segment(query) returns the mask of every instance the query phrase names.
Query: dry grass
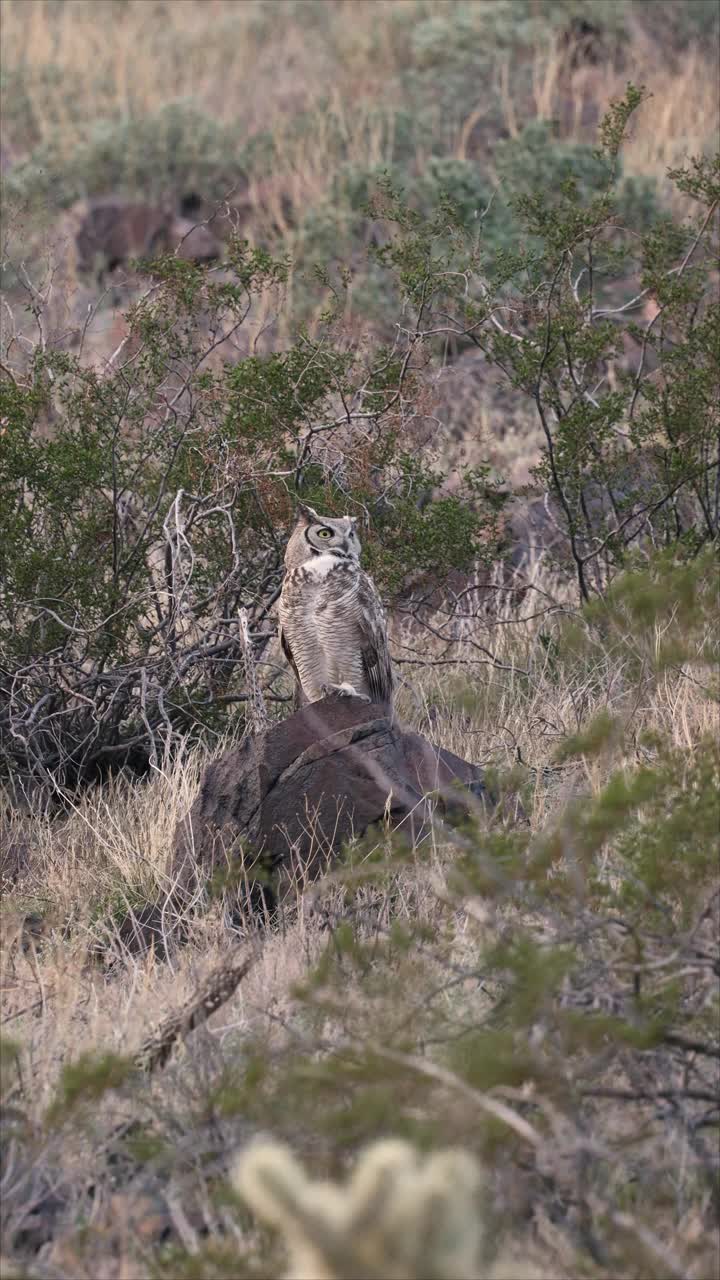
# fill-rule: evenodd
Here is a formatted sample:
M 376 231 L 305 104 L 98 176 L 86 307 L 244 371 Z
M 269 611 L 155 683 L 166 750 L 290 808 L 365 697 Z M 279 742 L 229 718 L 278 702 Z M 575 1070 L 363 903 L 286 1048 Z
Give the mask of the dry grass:
M 227 934 L 215 908 L 195 929 L 194 943 L 168 966 L 121 955 L 121 965 L 110 983 L 88 962 L 88 949 L 95 940 L 113 941 L 113 924 L 128 908 L 172 890 L 168 869 L 174 829 L 192 804 L 208 755 L 197 750 L 142 784 L 118 782 L 87 792 L 64 818 L 8 818 L 3 836 L 7 847 L 15 839 L 20 848 L 21 876 L 3 895 L 3 920 L 11 937 L 28 911 L 45 916 L 47 945 L 21 960 L 22 980 L 16 976 L 4 990 L 5 1011 L 17 1036 L 30 1046 L 37 1063 L 38 1109 L 45 1105 L 60 1063 L 83 1048 L 137 1045 L 168 1007 L 181 1004 L 201 970 L 213 965 L 227 946 Z M 470 657 L 469 664 L 403 668 L 397 712 L 405 723 L 461 757 L 505 771 L 522 759 L 535 779 L 529 816 L 532 828 L 539 831 L 578 789 L 596 794 L 608 776 L 602 765 L 553 771 L 553 756 L 559 743 L 583 729 L 601 711 L 632 719 L 636 739 L 654 729 L 675 746 L 691 752 L 700 739 L 718 732 L 717 703 L 688 675 L 667 672 L 658 686 L 639 701 L 610 660 L 572 682 L 557 682 L 551 660 L 537 642 L 538 621 L 500 625 L 475 621 L 472 637 L 492 646 L 501 670 Z M 242 1020 L 250 1009 L 283 1003 L 322 943 L 311 894 L 307 904 L 301 897 L 288 918 L 287 930 L 263 943 L 261 959 L 227 1015 Z M 428 878 L 441 876 L 451 851 L 440 841 L 417 851 L 416 870 L 406 873 L 405 913 L 434 912 Z M 5 954 L 12 971 L 18 962 L 12 947 Z M 637 762 L 632 750 L 625 763 Z
M 259 1122 L 256 1115 L 227 1116 L 207 1100 L 251 1044 L 262 1043 L 269 1063 L 310 1034 L 311 1015 L 295 993 L 326 948 L 334 925 L 348 917 L 348 898 L 340 886 L 296 896 L 278 927 L 260 933 L 250 919 L 238 939 L 217 904 L 191 921 L 188 941 L 165 961 L 131 955 L 118 938 L 117 922 L 129 908 L 172 889 L 167 873 L 174 829 L 192 803 L 207 756 L 196 751 L 142 784 L 116 783 L 83 795 L 62 819 L 0 817 L 0 840 L 15 850 L 21 874 L 3 885 L 2 1032 L 22 1046 L 20 1058 L 3 1072 L 4 1097 L 23 1109 L 38 1161 L 30 1175 L 3 1167 L 8 1187 L 21 1187 L 10 1213 L 29 1213 L 45 1172 L 73 1193 L 36 1262 L 41 1280 L 130 1280 L 173 1273 L 158 1269 L 161 1249 L 117 1207 L 115 1184 L 104 1163 L 116 1125 L 134 1120 L 171 1138 L 179 1167 L 195 1169 L 188 1198 L 170 1210 L 169 1233 L 195 1255 L 201 1230 L 223 1228 L 243 1258 L 258 1244 L 252 1229 L 210 1203 L 207 1184 Z M 24 133 L 6 129 L 2 141 L 13 160 L 52 135 L 72 154 L 99 119 L 150 115 L 172 100 L 191 98 L 216 119 L 241 124 L 247 137 L 269 130 L 280 166 L 251 197 L 256 214 L 248 235 L 270 214 L 290 254 L 299 249 L 298 216 L 330 195 L 339 156 L 359 170 L 381 168 L 393 156 L 392 108 L 402 104 L 398 75 L 412 63 L 412 23 L 447 14 L 446 0 L 327 0 L 313 18 L 299 5 L 231 0 L 129 1 L 70 0 L 58 7 L 39 0 L 0 0 L 2 72 L 22 70 L 29 106 Z M 632 723 L 625 764 L 643 760 L 642 733 L 653 730 L 691 757 L 700 739 L 718 732 L 717 704 L 689 671 L 668 670 L 658 684 L 631 689 L 612 655 L 560 675 L 538 635 L 555 627 L 553 618 L 519 622 L 511 609 L 499 622 L 468 621 L 466 636 L 493 651 L 497 666 L 468 646 L 452 652 L 468 660 L 447 663 L 441 646 L 404 666 L 398 713 L 409 725 L 458 755 L 505 771 L 521 761 L 531 770 L 528 813 L 532 831 L 541 832 L 577 794 L 598 795 L 610 769 L 604 758 L 555 770 L 555 748 L 607 709 Z M 492 90 L 503 104 L 505 130 L 514 137 L 529 118 L 559 119 L 563 137 L 588 141 L 605 106 L 631 80 L 649 85 L 655 97 L 642 108 L 623 156 L 628 173 L 664 180 L 665 168 L 704 148 L 718 126 L 717 76 L 709 51 L 692 46 L 679 58 L 636 21 L 621 68 L 609 62 L 569 71 L 559 43 L 534 51 L 527 63 L 527 97 L 517 102 L 508 91 L 514 68 L 498 58 Z M 227 1003 L 181 1045 L 169 1067 L 132 1090 L 110 1092 L 91 1124 L 53 1128 L 47 1119 L 64 1069 L 85 1052 L 131 1055 L 238 946 L 257 953 L 253 968 Z M 364 934 L 383 943 L 391 923 L 438 926 L 448 939 L 442 964 L 462 970 L 502 924 L 479 899 L 448 916 L 443 890 L 457 850 L 441 829 L 396 876 L 391 893 L 360 890 L 353 903 Z M 447 430 L 441 446 L 445 463 L 474 462 L 473 446 L 521 485 L 537 456 L 538 438 L 523 409 L 498 401 L 490 382 L 478 387 L 470 367 L 437 411 Z M 531 1243 L 527 1207 L 513 1208 L 516 1236 L 547 1274 L 576 1280 L 577 1256 L 567 1237 L 546 1215 Z M 365 1010 L 349 985 L 342 1014 L 327 1012 L 321 1035 L 332 1044 L 345 1017 L 378 1036 L 391 1010 L 386 990 Z M 484 85 L 449 145 L 451 154 L 492 165 L 482 132 Z M 435 961 L 412 951 L 397 961 L 396 981 L 425 1001 Z M 259 1123 L 308 1144 L 304 1118 L 271 1108 Z M 704 1230 L 699 1197 L 680 1169 L 677 1182 L 688 1202 L 681 1240 Z M 492 996 L 466 984 L 448 998 L 479 1016 Z M 118 344 L 123 329 L 105 315 L 105 330 L 87 352 L 99 360 Z M 477 0 L 471 11 L 479 29 L 491 19 L 493 0 Z M 323 104 L 312 132 L 293 129 L 296 117 Z M 398 651 L 412 660 L 418 637 L 397 635 Z M 430 137 L 412 160 L 420 171 L 432 149 Z M 456 1107 L 447 1117 L 462 1137 L 463 1111 Z M 77 1222 L 87 1220 L 88 1250 L 83 1256 Z M 110 963 L 97 962 L 96 943 L 105 944 Z M 197 1144 L 208 1164 L 192 1166 Z
M 622 66 L 605 59 L 597 65 L 582 65 L 568 72 L 567 53 L 558 42 L 551 43 L 548 49 L 537 51 L 531 71 L 531 88 L 522 119 L 517 104 L 507 93 L 508 70 L 498 67 L 498 91 L 503 100 L 506 126 L 511 137 L 517 135 L 526 118 L 560 122 L 561 135 L 576 141 L 593 142 L 597 125 L 608 103 L 621 99 L 628 83 L 647 86 L 652 95 L 634 117 L 630 134 L 622 149 L 623 171 L 629 176 L 655 179 L 662 202 L 675 212 L 685 213 L 689 203 L 667 179 L 667 170 L 685 164 L 689 157 L 712 151 L 720 129 L 720 97 L 715 58 L 708 49 L 693 44 L 680 56 L 636 21 L 631 24 L 631 38 L 623 48 Z
M 478 950 L 515 920 L 514 910 L 495 911 L 479 897 L 448 911 L 445 884 L 457 852 L 440 829 L 394 877 L 389 890 L 355 889 L 350 916 L 346 891 L 338 884 L 296 895 L 278 926 L 261 933 L 250 919 L 240 934 L 229 932 L 218 904 L 193 919 L 185 946 L 172 948 L 168 962 L 130 954 L 120 942 L 113 921 L 147 895 L 171 888 L 166 877 L 173 830 L 192 802 L 206 757 L 198 752 L 142 784 L 117 784 L 86 794 L 62 820 L 15 819 L 5 833 L 23 836 L 23 874 L 3 895 L 2 1033 L 23 1046 L 18 1069 L 5 1072 L 5 1099 L 20 1104 L 42 1156 L 26 1190 L 12 1200 L 11 1223 L 45 1193 L 37 1180 L 44 1168 L 72 1197 L 39 1256 L 57 1280 L 99 1275 L 115 1280 L 158 1274 L 157 1215 L 192 1254 L 200 1250 L 201 1232 L 230 1231 L 238 1257 L 255 1248 L 252 1233 L 210 1207 L 205 1179 L 224 1169 L 236 1146 L 256 1130 L 258 1120 L 211 1102 L 235 1069 L 246 1045 L 262 1045 L 266 1062 L 291 1061 L 296 1048 L 307 1052 L 308 1035 L 320 1035 L 319 1060 L 349 1032 L 380 1044 L 384 1027 L 414 1012 L 393 1005 L 396 986 L 413 993 L 421 1017 L 434 980 L 442 987 L 453 973 L 473 972 Z M 587 725 L 601 709 L 631 718 L 637 736 L 652 728 L 689 753 L 703 735 L 718 731 L 717 705 L 688 674 L 668 673 L 646 697 L 634 696 L 612 658 L 560 680 L 538 639 L 539 622 L 516 623 L 485 629 L 477 622 L 473 638 L 492 646 L 503 669 L 485 665 L 408 669 L 398 705 L 401 718 L 439 744 L 472 760 L 510 769 L 519 757 L 535 770 L 528 811 L 533 831 L 541 831 L 577 793 L 596 795 L 607 780 L 607 764 L 600 761 L 554 771 L 553 756 L 558 743 Z M 180 1046 L 169 1066 L 130 1088 L 109 1093 L 89 1128 L 68 1118 L 57 1128 L 51 1120 L 63 1071 L 83 1053 L 134 1055 L 175 1010 L 180 1012 L 215 968 L 254 953 L 254 966 L 230 999 Z M 297 991 L 327 947 L 334 926 L 350 918 L 381 949 L 391 927 L 439 928 L 442 943 L 397 955 L 390 989 L 380 985 L 368 1000 L 347 985 L 340 1004 L 321 992 L 322 1023 L 310 1024 L 314 995 L 298 1004 Z M 149 1133 L 174 1134 L 176 1166 L 165 1209 L 151 1212 L 140 1196 L 158 1196 L 158 1180 L 134 1179 L 131 1191 L 117 1190 L 103 1163 L 119 1126 L 139 1121 Z M 533 1236 L 514 1218 L 513 1236 L 544 1274 L 574 1278 L 575 1255 L 565 1234 L 538 1208 Z M 495 999 L 494 988 L 452 979 L 443 1006 L 474 1026 Z M 325 1139 L 311 1137 L 301 1117 L 271 1110 L 258 1123 L 310 1152 Z M 87 1242 L 83 1247 L 75 1225 L 85 1203 L 84 1176 L 89 1167 L 99 1180 Z M 462 1094 L 448 1111 L 449 1134 L 463 1131 Z M 43 918 L 43 927 L 20 931 L 28 910 Z M 194 1170 L 192 1154 L 199 1143 L 211 1164 Z M 92 957 L 98 939 L 107 946 L 105 967 Z M 127 1214 L 137 1215 L 137 1230 L 128 1233 Z M 623 1130 L 624 1116 L 605 1121 Z M 630 745 L 626 763 L 639 760 Z
M 241 193 L 241 232 L 253 243 L 265 243 L 271 227 L 275 245 L 293 259 L 283 313 L 264 333 L 264 347 L 287 346 L 300 315 L 311 327 L 325 303 L 318 297 L 315 313 L 304 273 L 318 254 L 352 263 L 356 275 L 347 296 L 346 325 L 355 333 L 385 329 L 387 321 L 368 316 L 366 289 L 382 312 L 382 300 L 367 279 L 362 246 L 341 230 L 342 218 L 350 215 L 336 189 L 338 173 L 365 175 L 395 166 L 397 112 L 417 113 L 407 77 L 429 75 L 416 35 L 422 24 L 445 21 L 459 9 L 442 0 L 323 0 L 321 7 L 282 0 L 185 0 L 167 5 L 160 0 L 68 0 L 58 7 L 42 0 L 1 0 L 3 35 L 0 57 L 4 86 L 2 143 L 4 163 L 14 164 L 51 142 L 56 163 L 69 162 L 104 124 L 146 120 L 171 103 L 186 102 L 233 131 L 237 155 L 227 156 L 227 190 Z M 492 59 L 490 75 L 462 107 L 452 127 L 426 103 L 427 121 L 400 162 L 400 181 L 425 173 L 431 157 L 466 158 L 490 181 L 495 181 L 494 152 L 499 133 L 514 138 L 530 120 L 557 121 L 559 139 L 594 143 L 599 118 L 630 81 L 646 84 L 654 96 L 638 113 L 622 156 L 627 175 L 654 179 L 662 202 L 683 215 L 689 202 L 668 183 L 666 169 L 710 148 L 720 126 L 716 62 L 711 49 L 691 44 L 680 55 L 636 5 L 620 60 L 610 51 L 596 64 L 571 65 L 570 52 L 552 29 L 531 50 L 519 43 Z M 48 265 L 55 274 L 52 337 L 62 343 L 84 321 L 99 292 L 76 280 L 65 250 L 74 233 L 50 192 L 32 208 L 6 209 L 3 259 L 34 262 L 33 281 L 38 294 L 47 294 Z M 87 360 L 102 365 L 123 337 L 122 320 L 106 295 L 88 330 L 84 350 Z M 272 140 L 273 163 L 247 186 L 240 152 L 244 144 L 262 135 Z M 464 11 L 482 49 L 496 39 L 495 0 L 477 0 Z M 320 250 L 308 236 L 308 210 L 337 220 Z M 27 294 L 16 288 L 8 298 L 21 341 L 28 336 Z M 88 174 L 89 192 L 96 193 L 97 176 Z
M 328 138 L 340 132 L 351 161 L 371 165 L 383 162 L 388 152 L 382 124 L 367 128 L 370 108 L 397 105 L 397 73 L 412 61 L 411 36 L 417 23 L 448 15 L 448 0 L 381 0 L 359 6 L 351 0 L 327 0 L 319 7 L 251 0 L 188 0 L 176 5 L 158 0 L 66 0 L 60 7 L 41 0 L 1 0 L 3 32 L 2 65 L 5 72 L 22 69 L 37 141 L 65 131 L 69 149 L 102 117 L 150 115 L 170 101 L 192 99 L 222 122 L 242 121 L 248 137 L 265 128 L 283 138 L 294 114 L 323 101 L 327 129 L 291 161 L 295 175 L 305 181 L 327 178 Z M 645 111 L 625 155 L 630 172 L 663 177 L 666 167 L 704 148 L 717 133 L 718 93 L 713 50 L 691 45 L 680 58 L 658 30 L 634 17 L 620 68 L 610 59 L 569 70 L 567 50 L 548 30 L 548 44 L 533 51 L 528 102 L 520 103 L 507 94 L 509 66 L 496 59 L 497 90 L 505 99 L 506 125 L 511 136 L 518 131 L 520 109 L 530 118 L 559 119 L 569 137 L 588 137 L 588 121 L 613 98 L 621 95 L 628 79 L 652 86 L 656 103 Z M 493 0 L 477 0 L 471 12 L 474 29 L 492 38 Z M 481 100 L 469 103 L 456 154 L 464 154 L 473 118 L 481 118 Z M 10 133 L 5 140 L 12 151 L 21 143 Z
M 70 0 L 58 9 L 38 0 L 2 0 L 3 36 L 2 64 L 6 70 L 22 67 L 32 107 L 33 129 L 37 142 L 64 132 L 68 150 L 90 132 L 98 118 L 151 115 L 171 101 L 191 99 L 219 121 L 242 123 L 247 138 L 263 129 L 282 135 L 295 114 L 329 98 L 340 129 L 359 138 L 362 128 L 351 105 L 366 95 L 375 94 L 396 68 L 396 55 L 388 36 L 394 24 L 387 19 L 400 7 L 391 0 L 381 0 L 373 6 L 351 6 L 342 0 L 323 5 L 322 21 L 309 22 L 296 6 L 227 0 L 191 0 L 177 5 L 133 0 L 119 7 L 111 0 Z M 377 139 L 369 138 L 356 154 L 377 155 Z M 317 167 L 322 166 L 322 145 L 315 151 Z M 73 84 L 72 103 L 67 91 L 68 82 Z M 6 141 L 13 151 L 16 143 L 10 135 Z

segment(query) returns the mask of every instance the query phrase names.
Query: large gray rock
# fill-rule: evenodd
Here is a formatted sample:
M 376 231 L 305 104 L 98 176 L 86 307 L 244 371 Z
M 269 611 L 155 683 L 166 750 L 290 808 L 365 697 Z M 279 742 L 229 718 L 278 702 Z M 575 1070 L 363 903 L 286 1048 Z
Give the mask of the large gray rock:
M 191 893 L 220 874 L 247 876 L 252 887 L 258 867 L 281 883 L 287 877 L 314 878 L 329 866 L 350 836 L 363 834 L 372 826 L 385 820 L 415 841 L 427 826 L 431 804 L 447 815 L 481 811 L 488 798 L 480 768 L 441 748 L 434 747 L 419 734 L 405 730 L 384 706 L 335 696 L 306 706 L 279 724 L 231 749 L 207 767 L 197 798 L 187 818 L 180 823 L 176 833 L 172 872 L 174 881 Z

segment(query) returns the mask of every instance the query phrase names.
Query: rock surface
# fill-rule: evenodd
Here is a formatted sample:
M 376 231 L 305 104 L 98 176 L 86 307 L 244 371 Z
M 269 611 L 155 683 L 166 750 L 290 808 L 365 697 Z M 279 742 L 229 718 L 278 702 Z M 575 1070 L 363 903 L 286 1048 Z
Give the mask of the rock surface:
M 383 705 L 334 696 L 307 706 L 261 735 L 244 740 L 208 766 L 192 810 L 176 831 L 172 871 L 174 881 L 189 892 L 219 873 L 245 872 L 251 881 L 258 862 L 266 872 L 308 880 L 323 872 L 348 839 L 385 820 L 415 841 L 426 826 L 432 802 L 425 799 L 431 792 L 443 812 L 481 811 L 487 797 L 481 769 L 403 728 Z
M 195 225 L 191 219 L 176 216 L 172 211 L 126 200 L 120 197 L 105 197 L 77 206 L 78 227 L 76 241 L 78 270 L 86 274 L 96 271 L 102 276 L 120 266 L 126 266 L 132 258 L 150 258 L 175 251 L 180 258 L 202 262 L 215 261 L 221 256 L 221 245 L 205 225 Z

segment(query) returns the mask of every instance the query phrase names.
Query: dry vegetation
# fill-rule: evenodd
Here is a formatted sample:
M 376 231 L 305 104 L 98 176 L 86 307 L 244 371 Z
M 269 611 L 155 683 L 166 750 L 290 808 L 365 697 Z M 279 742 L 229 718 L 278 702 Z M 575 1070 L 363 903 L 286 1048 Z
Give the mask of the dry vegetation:
M 581 1257 L 582 1226 L 571 1207 L 577 1147 L 586 1139 L 551 1090 L 466 1083 L 463 1070 L 442 1065 L 445 1054 L 413 1047 L 416 1034 L 449 1046 L 489 1020 L 504 985 L 480 959 L 495 944 L 515 936 L 570 939 L 573 930 L 551 899 L 532 910 L 457 883 L 457 839 L 442 829 L 367 888 L 352 887 L 355 872 L 396 856 L 386 840 L 364 845 L 350 860 L 351 875 L 286 902 L 281 919 L 268 929 L 251 920 L 229 932 L 219 903 L 192 920 L 188 942 L 166 962 L 130 954 L 117 929 L 129 909 L 171 888 L 166 871 L 174 824 L 189 810 L 204 758 L 196 752 L 142 785 L 119 783 L 86 793 L 64 820 L 13 820 L 3 835 L 17 841 L 24 872 L 4 897 L 3 1034 L 22 1048 L 16 1061 L 6 1045 L 4 1088 L 9 1107 L 5 1173 L 8 1236 L 21 1252 L 40 1247 L 28 1277 L 260 1276 L 283 1263 L 221 1190 L 234 1153 L 256 1134 L 271 1132 L 305 1154 L 315 1168 L 341 1170 L 358 1141 L 389 1129 L 439 1142 L 478 1145 L 495 1172 L 483 1193 L 491 1226 L 486 1244 L 500 1276 L 607 1276 L 604 1236 Z M 521 758 L 531 830 L 538 842 L 557 825 L 572 846 L 564 815 L 574 798 L 599 803 L 612 765 L 605 755 L 557 765 L 556 748 L 603 711 L 632 722 L 632 734 L 612 768 L 631 771 L 649 755 L 641 743 L 658 734 L 683 756 L 718 732 L 717 703 L 686 671 L 667 671 L 655 686 L 629 687 L 610 655 L 561 681 L 538 655 L 537 624 L 526 624 L 524 636 L 506 627 L 498 656 L 511 670 L 483 669 L 470 679 L 465 666 L 413 674 L 401 696 L 400 713 L 408 722 L 459 754 L 508 770 Z M 624 1276 L 670 1275 L 709 1280 L 717 1253 L 703 1226 L 711 1192 L 696 1190 L 698 1138 L 673 1125 L 662 1103 L 651 1101 L 659 1080 L 638 1062 L 590 1046 L 590 1082 L 624 1093 L 630 1080 L 639 1091 L 637 1107 L 609 1099 L 585 1114 L 591 1147 L 611 1146 L 618 1183 L 632 1176 L 621 1152 L 673 1171 L 678 1202 L 667 1220 L 662 1209 L 620 1212 L 613 1187 L 588 1192 L 597 1223 L 614 1221 L 627 1252 Z M 712 973 L 690 954 L 698 928 L 711 956 L 718 917 L 711 876 L 698 896 L 707 909 L 674 944 L 688 949 L 693 1002 L 706 1026 L 714 1005 Z M 626 999 L 627 981 L 611 938 L 592 959 L 602 970 L 583 976 L 592 1006 L 607 1011 Z M 182 1021 L 198 992 L 247 960 L 252 966 L 216 1014 L 189 1033 Z M 161 1067 L 138 1079 L 124 1066 L 159 1042 Z M 602 875 L 623 878 L 622 865 L 610 839 L 601 859 Z M 341 1078 L 311 1081 L 319 1054 Z M 494 1152 L 510 1140 L 514 1156 L 506 1171 Z M 663 952 L 647 960 L 648 974 L 672 958 Z M 526 1159 L 533 1150 L 543 1174 L 531 1174 Z M 530 683 L 511 669 L 532 666 Z M 581 890 L 576 910 L 590 921 Z M 176 1054 L 161 1050 L 179 1034 Z M 401 931 L 418 940 L 405 951 Z
M 357 843 L 327 881 L 286 901 L 278 919 L 230 921 L 221 899 L 188 908 L 186 944 L 168 943 L 168 957 L 133 953 L 119 927 L 131 911 L 173 890 L 168 870 L 174 830 L 191 806 L 208 753 L 222 749 L 224 730 L 156 764 L 140 782 L 120 776 L 68 797 L 61 814 L 2 811 L 2 1130 L 3 1280 L 261 1280 L 287 1267 L 281 1243 L 249 1214 L 229 1180 L 236 1153 L 260 1133 L 286 1141 L 316 1175 L 343 1180 L 356 1153 L 375 1137 L 398 1134 L 424 1150 L 464 1145 L 484 1166 L 482 1264 L 493 1276 L 601 1280 L 711 1280 L 718 1267 L 718 883 L 713 828 L 718 829 L 717 581 L 708 558 L 703 584 L 679 588 L 664 610 L 646 581 L 594 629 L 544 563 L 529 569 L 535 591 L 490 615 L 480 599 L 458 643 L 425 638 L 394 616 L 400 717 L 438 744 L 499 774 L 502 786 L 522 792 L 529 825 L 513 832 L 481 822 L 459 832 L 442 823 L 409 855 L 385 831 Z M 666 178 L 666 169 L 706 150 L 718 127 L 716 32 L 700 8 L 673 4 L 537 4 L 532 0 L 321 0 L 63 0 L 2 0 L 2 168 L 8 184 L 2 259 L 6 285 L 2 353 L 16 375 L 29 351 L 57 340 L 51 303 L 92 310 L 86 357 L 100 368 L 126 334 L 120 312 L 139 285 L 103 297 L 43 256 L 74 201 L 113 190 L 175 200 L 200 189 L 214 208 L 227 198 L 244 237 L 292 256 L 283 310 L 254 316 L 256 350 L 283 350 L 301 318 L 313 328 L 324 304 L 307 301 L 310 263 L 349 259 L 355 272 L 342 317 L 347 334 L 384 334 L 388 321 L 380 285 L 359 261 L 366 233 L 353 191 L 386 167 L 413 184 L 439 159 L 473 165 L 491 191 L 506 181 L 495 153 L 535 121 L 555 121 L 553 144 L 592 144 L 599 117 L 630 80 L 652 90 L 621 153 L 626 177 L 649 180 L 657 207 L 683 217 L 689 202 Z M 526 399 L 485 375 L 444 384 L 447 351 L 431 371 L 434 461 L 487 460 L 516 487 L 527 482 L 544 440 Z M 162 112 L 179 102 L 213 123 L 200 152 L 192 128 L 178 140 L 179 168 L 173 168 Z M 461 59 L 468 32 L 490 51 L 477 75 Z M 43 164 L 73 176 L 66 189 L 42 188 Z M 548 12 L 544 40 L 522 41 L 518 29 Z M 567 26 L 578 15 L 591 24 L 591 56 L 581 28 Z
M 207 0 L 169 4 L 161 0 L 2 0 L 2 161 L 7 187 L 3 259 L 34 258 L 33 288 L 58 304 L 51 326 L 56 335 L 83 323 L 96 297 L 75 280 L 66 260 L 74 224 L 61 216 L 72 202 L 110 192 L 178 202 L 191 191 L 208 198 L 206 213 L 230 204 L 233 219 L 250 242 L 281 247 L 292 259 L 284 313 L 263 332 L 261 350 L 286 346 L 298 318 L 315 325 L 324 303 L 310 303 L 306 279 L 313 262 L 351 261 L 354 276 L 346 297 L 345 323 L 357 332 L 382 331 L 388 320 L 375 283 L 362 264 L 365 235 L 357 216 L 367 183 L 385 169 L 411 185 L 436 164 L 472 164 L 489 192 L 508 181 L 495 162 L 498 139 L 516 142 L 527 125 L 547 122 L 557 143 L 593 146 L 598 119 L 629 82 L 651 86 L 653 97 L 641 108 L 622 156 L 627 178 L 647 181 L 663 205 L 684 213 L 687 203 L 667 179 L 667 169 L 711 147 L 719 125 L 713 22 L 701 4 L 686 14 L 682 3 L 609 3 L 545 4 L 524 0 L 371 0 L 280 0 Z M 92 318 L 86 348 L 106 360 L 124 333 L 118 310 L 129 298 L 116 292 Z M 28 289 L 20 287 L 13 310 L 23 332 L 22 312 Z
M 392 109 L 403 105 L 400 75 L 413 60 L 413 32 L 419 23 L 447 17 L 447 0 L 382 0 L 358 6 L 352 0 L 278 5 L 230 0 L 166 5 L 162 0 L 66 0 L 60 7 L 34 0 L 3 0 L 3 66 L 6 76 L 21 69 L 29 106 L 24 121 L 8 108 L 4 144 L 12 156 L 22 155 L 25 147 L 59 137 L 68 160 L 100 120 L 116 116 L 150 116 L 172 101 L 192 99 L 217 120 L 241 127 L 245 139 L 266 130 L 277 137 L 288 195 L 297 208 L 314 204 L 329 191 L 338 162 L 370 169 L 392 161 Z M 588 142 L 605 104 L 621 94 L 627 82 L 652 85 L 655 100 L 644 108 L 625 153 L 629 173 L 665 180 L 666 169 L 703 149 L 717 121 L 716 68 L 702 28 L 687 24 L 688 47 L 679 51 L 672 37 L 671 6 L 657 5 L 654 18 L 639 4 L 628 14 L 629 34 L 621 67 L 600 53 L 597 65 L 569 68 L 563 33 L 548 24 L 546 44 L 536 47 L 527 66 L 527 88 L 520 103 L 509 89 L 513 79 L 512 57 L 528 57 L 511 50 L 494 61 L 491 83 L 477 84 L 474 97 L 462 106 L 450 154 L 479 154 L 472 136 L 495 98 L 501 97 L 503 123 L 512 137 L 528 119 L 561 119 L 566 137 Z M 492 45 L 499 26 L 495 0 L 482 0 L 465 8 L 470 28 Z M 293 115 L 319 108 L 318 129 L 298 140 L 293 129 Z M 415 154 L 420 166 L 431 152 L 431 138 Z M 18 91 L 8 77 L 6 94 Z M 501 20 L 513 25 L 510 8 Z

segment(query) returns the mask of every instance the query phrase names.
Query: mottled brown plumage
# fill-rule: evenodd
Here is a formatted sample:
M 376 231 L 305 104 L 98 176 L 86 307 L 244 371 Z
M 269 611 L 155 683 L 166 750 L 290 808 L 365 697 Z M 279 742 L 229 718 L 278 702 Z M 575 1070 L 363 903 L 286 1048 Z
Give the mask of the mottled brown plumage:
M 319 700 L 330 691 L 388 705 L 392 699 L 393 682 L 383 606 L 371 577 L 360 567 L 360 544 L 353 518 L 324 518 L 308 507 L 302 507 L 285 555 L 286 572 L 279 605 L 281 644 L 297 680 L 296 700 L 298 705 Z

